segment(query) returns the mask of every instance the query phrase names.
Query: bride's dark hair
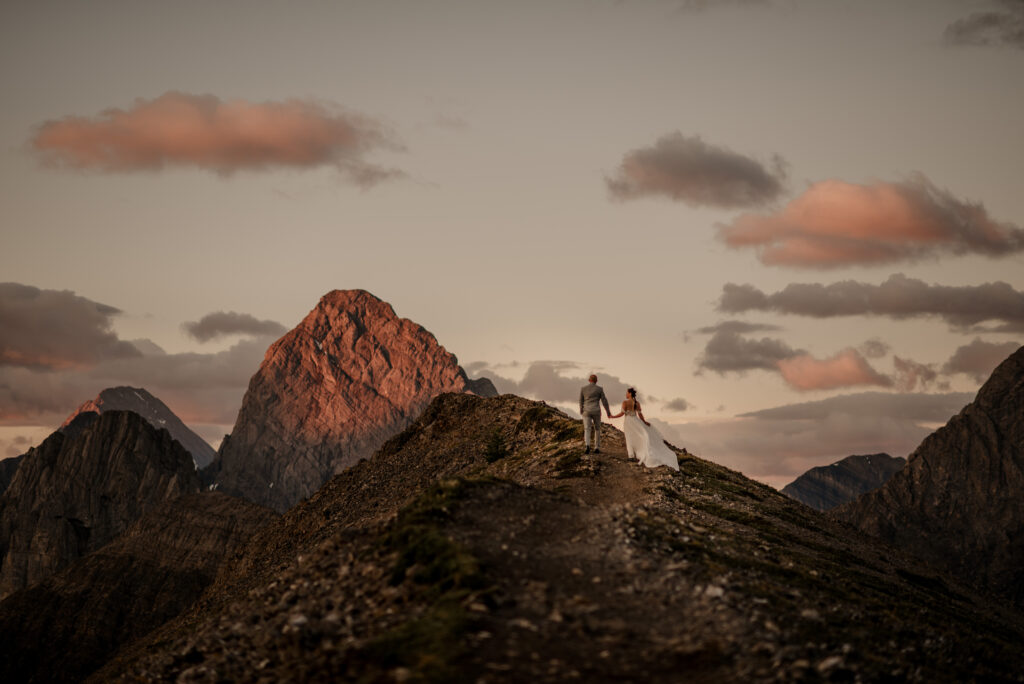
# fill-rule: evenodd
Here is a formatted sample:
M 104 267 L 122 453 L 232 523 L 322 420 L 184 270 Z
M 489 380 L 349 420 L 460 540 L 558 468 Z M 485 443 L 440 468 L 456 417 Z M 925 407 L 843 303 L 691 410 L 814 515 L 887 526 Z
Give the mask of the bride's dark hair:
M 633 400 L 635 404 L 637 400 L 636 397 L 636 390 L 633 388 L 628 388 L 627 392 L 631 397 Z

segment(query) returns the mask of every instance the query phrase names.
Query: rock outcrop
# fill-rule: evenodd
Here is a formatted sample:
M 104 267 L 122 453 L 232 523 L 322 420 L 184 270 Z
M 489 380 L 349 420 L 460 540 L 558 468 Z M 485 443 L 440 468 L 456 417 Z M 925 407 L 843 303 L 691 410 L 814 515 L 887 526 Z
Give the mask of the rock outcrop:
M 119 386 L 105 389 L 96 397 L 85 402 L 67 418 L 61 428 L 66 429 L 78 415 L 86 413 L 100 413 L 113 410 L 122 411 L 131 411 L 143 417 L 158 429 L 164 428 L 191 453 L 197 468 L 206 467 L 214 459 L 215 451 L 212 446 L 189 428 L 160 400 L 144 389 L 125 386 Z
M 327 293 L 301 323 L 270 346 L 258 371 L 251 379 L 232 433 L 223 443 L 207 475 L 220 490 L 283 511 L 314 492 L 333 475 L 371 455 L 385 441 L 411 423 L 432 398 L 443 392 L 493 392 L 493 385 L 471 382 L 454 357 L 422 326 L 397 316 L 391 306 L 363 290 L 334 291 Z
M 905 465 L 907 459 L 880 454 L 850 456 L 830 465 L 812 468 L 782 489 L 782 493 L 819 511 L 826 511 L 848 502 L 865 493 L 876 489 L 884 484 L 891 476 Z
M 156 430 L 144 418 L 128 411 L 110 411 L 100 414 L 82 414 L 73 421 L 77 435 L 72 437 L 57 431 L 26 454 L 6 492 L 0 498 L 0 598 L 52 575 L 78 558 L 104 546 L 126 530 L 132 522 L 163 501 L 198 491 L 201 486 L 190 454 L 165 430 Z
M 917 555 L 979 587 L 1007 596 L 1024 607 L 1024 346 L 999 365 L 971 403 L 943 427 L 927 437 L 909 458 L 907 465 L 880 488 L 834 511 L 834 515 L 877 537 Z
M 0 460 L 0 495 L 2 495 L 9 485 L 22 460 L 24 459 L 24 455 L 7 458 Z
M 735 472 L 679 451 L 680 471 L 646 469 L 626 458 L 622 434 L 605 424 L 601 455 L 583 455 L 580 423 L 543 404 L 509 396 L 488 399 L 445 393 L 371 458 L 336 476 L 317 493 L 255 536 L 237 560 L 227 564 L 195 608 L 159 629 L 98 672 L 94 680 L 167 681 L 222 680 L 541 682 L 1014 681 L 1024 666 L 1022 615 L 980 598 L 883 543 L 867 537 Z
M 0 638 L 5 654 L 0 661 L 0 682 L 80 681 L 104 663 L 119 647 L 146 634 L 192 605 L 213 579 L 222 562 L 233 554 L 254 532 L 278 517 L 271 510 L 216 492 L 187 495 L 158 505 L 129 527 L 122 536 L 39 583 L 15 593 L 0 602 Z

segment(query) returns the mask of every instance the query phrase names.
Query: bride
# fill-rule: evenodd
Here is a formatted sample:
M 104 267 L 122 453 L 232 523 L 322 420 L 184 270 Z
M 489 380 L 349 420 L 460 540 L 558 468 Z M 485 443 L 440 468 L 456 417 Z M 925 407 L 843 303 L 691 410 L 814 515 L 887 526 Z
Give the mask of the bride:
M 614 418 L 625 416 L 623 430 L 625 437 L 628 457 L 637 458 L 641 464 L 651 468 L 664 465 L 678 471 L 679 467 L 677 456 L 665 443 L 661 435 L 643 416 L 640 404 L 636 399 L 636 392 L 635 388 L 629 388 L 620 413 L 609 417 Z

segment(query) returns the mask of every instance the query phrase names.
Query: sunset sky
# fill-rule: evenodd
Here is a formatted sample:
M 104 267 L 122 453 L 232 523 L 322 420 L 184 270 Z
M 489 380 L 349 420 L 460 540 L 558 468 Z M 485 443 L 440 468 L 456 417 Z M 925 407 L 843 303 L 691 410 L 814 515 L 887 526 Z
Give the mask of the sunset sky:
M 990 371 L 1024 341 L 1024 0 L 626 0 L 543 2 L 41 2 L 0 6 L 0 458 L 22 453 L 45 437 L 73 408 L 111 384 L 145 386 L 213 444 L 231 428 L 246 385 L 270 342 L 299 322 L 330 289 L 365 288 L 434 333 L 473 375 L 488 375 L 503 389 L 572 408 L 579 383 L 593 369 L 614 397 L 633 384 L 669 440 L 775 486 L 852 453 L 909 454 L 926 434 L 969 402 Z

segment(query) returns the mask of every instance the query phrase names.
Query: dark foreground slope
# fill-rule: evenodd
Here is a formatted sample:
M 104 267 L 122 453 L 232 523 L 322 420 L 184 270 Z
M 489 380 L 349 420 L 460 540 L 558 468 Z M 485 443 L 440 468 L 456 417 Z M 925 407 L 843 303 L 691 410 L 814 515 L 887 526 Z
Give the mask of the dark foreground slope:
M 1006 596 L 1024 608 L 1024 346 L 998 366 L 972 402 L 943 427 L 927 437 L 909 458 L 907 465 L 881 488 L 833 511 L 838 518 L 851 522 L 862 530 L 908 550 L 985 590 Z
M 782 489 L 782 493 L 819 511 L 826 511 L 848 502 L 865 493 L 877 489 L 905 465 L 907 459 L 880 454 L 850 456 L 829 465 L 812 468 Z
M 214 578 L 218 567 L 256 531 L 278 517 L 270 510 L 223 494 L 213 492 L 188 495 L 159 505 L 133 524 L 121 537 L 47 579 L 0 602 L 0 640 L 5 654 L 0 660 L 0 682 L 79 681 L 103 664 L 120 646 L 142 636 L 190 607 Z
M 621 433 L 606 426 L 605 453 L 591 459 L 582 454 L 579 423 L 544 405 L 509 396 L 487 399 L 464 395 L 441 395 L 416 422 L 371 458 L 334 478 L 312 498 L 254 537 L 238 561 L 227 566 L 195 609 L 159 630 L 97 674 L 97 681 L 121 675 L 132 681 L 542 681 L 968 681 L 1017 681 L 1024 667 L 1022 616 L 985 603 L 943 578 L 913 565 L 897 552 L 736 473 L 683 453 L 680 472 L 644 469 L 625 458 Z

